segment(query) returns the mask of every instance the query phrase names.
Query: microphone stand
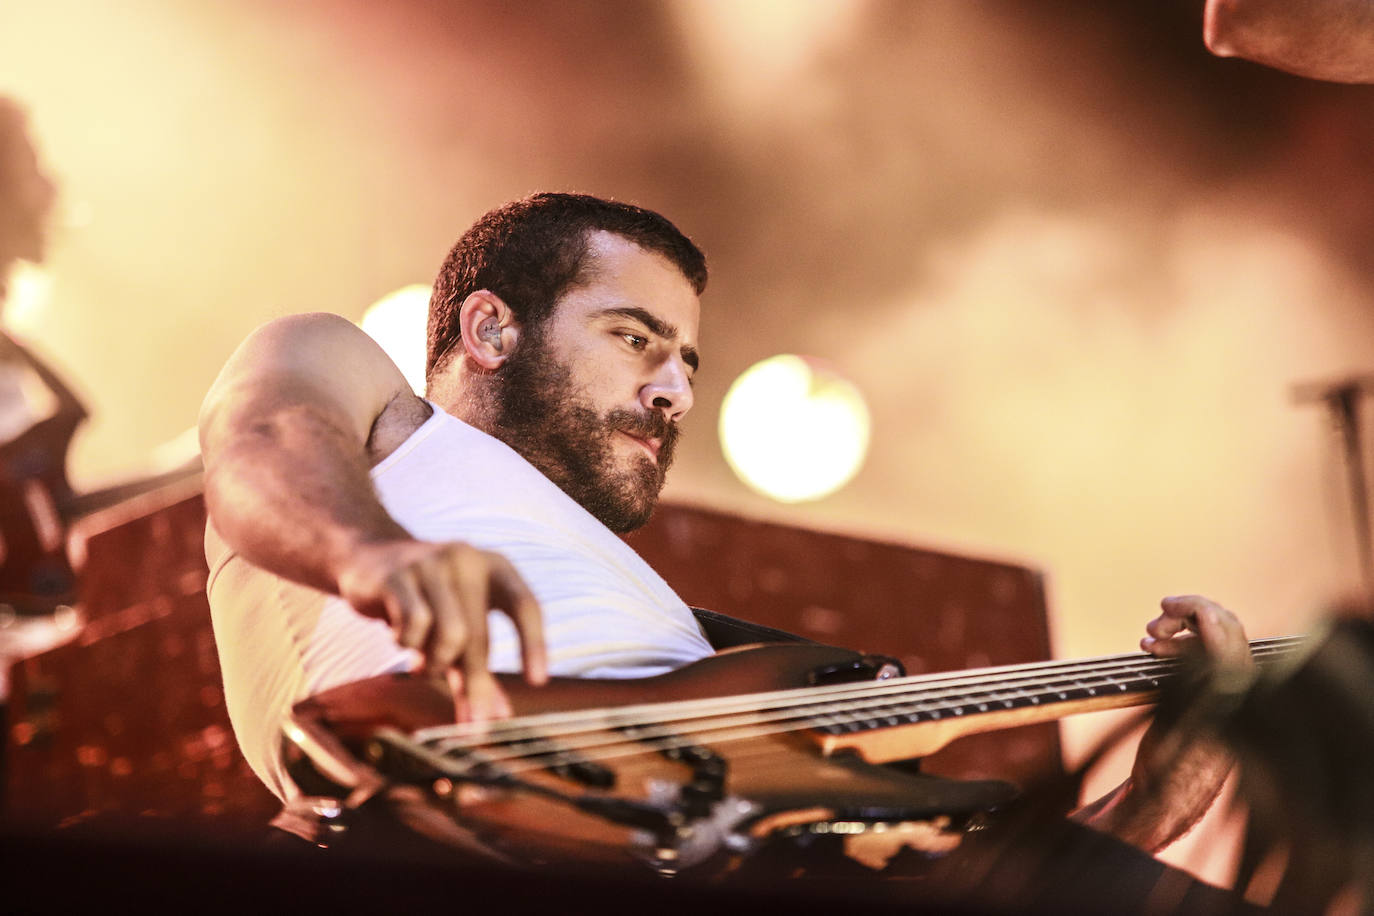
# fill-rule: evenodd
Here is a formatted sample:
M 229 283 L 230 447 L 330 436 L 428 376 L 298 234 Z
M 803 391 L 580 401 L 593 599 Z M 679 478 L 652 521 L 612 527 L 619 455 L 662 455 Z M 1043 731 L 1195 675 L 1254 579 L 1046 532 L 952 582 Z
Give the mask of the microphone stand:
M 1323 402 L 1342 441 L 1342 450 L 1351 500 L 1356 543 L 1364 589 L 1364 610 L 1366 618 L 1374 618 L 1374 539 L 1371 535 L 1368 490 L 1364 466 L 1359 408 L 1361 397 L 1366 391 L 1374 391 L 1374 375 L 1350 376 L 1331 382 L 1306 383 L 1293 387 L 1293 398 L 1296 403 Z

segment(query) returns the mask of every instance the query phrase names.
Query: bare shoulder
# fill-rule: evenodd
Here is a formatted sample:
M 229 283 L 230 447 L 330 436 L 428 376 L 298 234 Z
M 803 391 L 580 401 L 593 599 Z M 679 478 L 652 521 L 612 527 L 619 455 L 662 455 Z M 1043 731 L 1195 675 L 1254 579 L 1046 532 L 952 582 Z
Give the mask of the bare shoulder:
M 226 367 L 242 368 L 248 371 L 286 369 L 298 371 L 315 371 L 341 357 L 357 360 L 356 370 L 372 375 L 400 377 L 400 372 L 376 343 L 351 321 L 332 313 L 317 312 L 290 315 L 275 319 L 257 328 L 243 342 L 231 357 Z
M 371 440 L 374 426 L 392 416 L 401 423 L 423 411 L 427 417 L 428 406 L 412 392 L 404 376 L 378 344 L 346 318 L 328 313 L 311 313 L 286 316 L 269 322 L 252 332 L 233 353 L 208 393 L 201 411 L 202 439 L 221 419 L 231 425 L 235 416 L 250 412 L 256 414 L 306 407 L 325 412 L 350 428 L 362 442 Z

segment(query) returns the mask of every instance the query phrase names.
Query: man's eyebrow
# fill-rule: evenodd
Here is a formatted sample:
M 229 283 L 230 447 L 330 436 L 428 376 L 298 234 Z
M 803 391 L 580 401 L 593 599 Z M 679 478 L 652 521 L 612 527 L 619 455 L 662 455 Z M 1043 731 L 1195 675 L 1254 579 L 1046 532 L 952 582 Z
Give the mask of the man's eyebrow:
M 603 316 L 616 316 L 628 318 L 637 321 L 658 337 L 666 339 L 676 338 L 679 333 L 677 327 L 642 308 L 633 306 L 626 306 L 604 309 L 599 314 Z M 695 373 L 699 365 L 699 355 L 695 347 L 685 345 L 680 349 L 683 360 Z

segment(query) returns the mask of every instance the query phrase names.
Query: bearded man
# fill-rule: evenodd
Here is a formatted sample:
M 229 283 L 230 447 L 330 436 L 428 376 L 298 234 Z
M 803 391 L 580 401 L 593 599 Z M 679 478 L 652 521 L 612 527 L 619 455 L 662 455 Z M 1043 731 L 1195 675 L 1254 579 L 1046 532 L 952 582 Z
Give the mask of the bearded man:
M 325 314 L 285 318 L 256 331 L 232 357 L 206 399 L 201 428 L 206 471 L 208 586 L 231 720 L 242 749 L 259 777 L 283 799 L 295 792 L 279 757 L 280 728 L 294 703 L 330 688 L 388 672 L 422 669 L 450 680 L 461 718 L 506 716 L 510 707 L 490 671 L 519 671 L 534 685 L 549 675 L 639 677 L 673 669 L 713 653 L 687 605 L 616 535 L 648 520 L 672 457 L 680 422 L 692 406 L 700 305 L 707 272 L 701 251 L 660 214 L 582 195 L 540 194 L 487 213 L 459 240 L 441 269 L 430 304 L 426 399 L 418 398 L 382 350 L 346 320 Z M 1215 795 L 1228 763 L 1201 752 L 1163 775 L 1143 756 L 1133 781 L 1084 811 L 1084 820 L 1148 849 L 1158 848 L 1191 825 Z M 1243 631 L 1232 614 L 1203 598 L 1167 599 L 1144 644 L 1157 655 L 1176 655 L 1194 635 L 1214 654 L 1243 664 L 1249 658 Z M 1163 794 L 1140 792 L 1142 778 Z

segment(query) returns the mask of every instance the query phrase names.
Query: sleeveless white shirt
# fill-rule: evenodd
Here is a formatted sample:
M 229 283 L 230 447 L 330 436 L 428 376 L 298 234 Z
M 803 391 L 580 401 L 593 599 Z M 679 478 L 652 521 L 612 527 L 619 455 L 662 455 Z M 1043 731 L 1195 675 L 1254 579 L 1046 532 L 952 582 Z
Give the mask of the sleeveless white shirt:
M 591 677 L 641 677 L 660 673 L 712 654 L 712 650 L 687 606 L 631 548 L 505 444 L 434 407 L 434 414 L 395 451 L 371 470 L 372 481 L 385 509 L 419 540 L 463 541 L 505 555 L 520 573 L 541 605 L 552 675 Z M 290 582 L 255 567 L 230 550 L 208 524 L 205 545 L 211 573 L 207 587 L 225 687 L 225 700 L 237 739 L 253 770 L 282 799 L 294 793 L 280 760 L 281 724 L 294 703 L 331 687 L 385 673 L 414 669 L 419 654 L 398 646 L 385 622 L 359 615 L 342 599 Z M 520 670 L 519 638 L 507 615 L 495 611 L 489 616 L 491 669 L 510 672 Z

